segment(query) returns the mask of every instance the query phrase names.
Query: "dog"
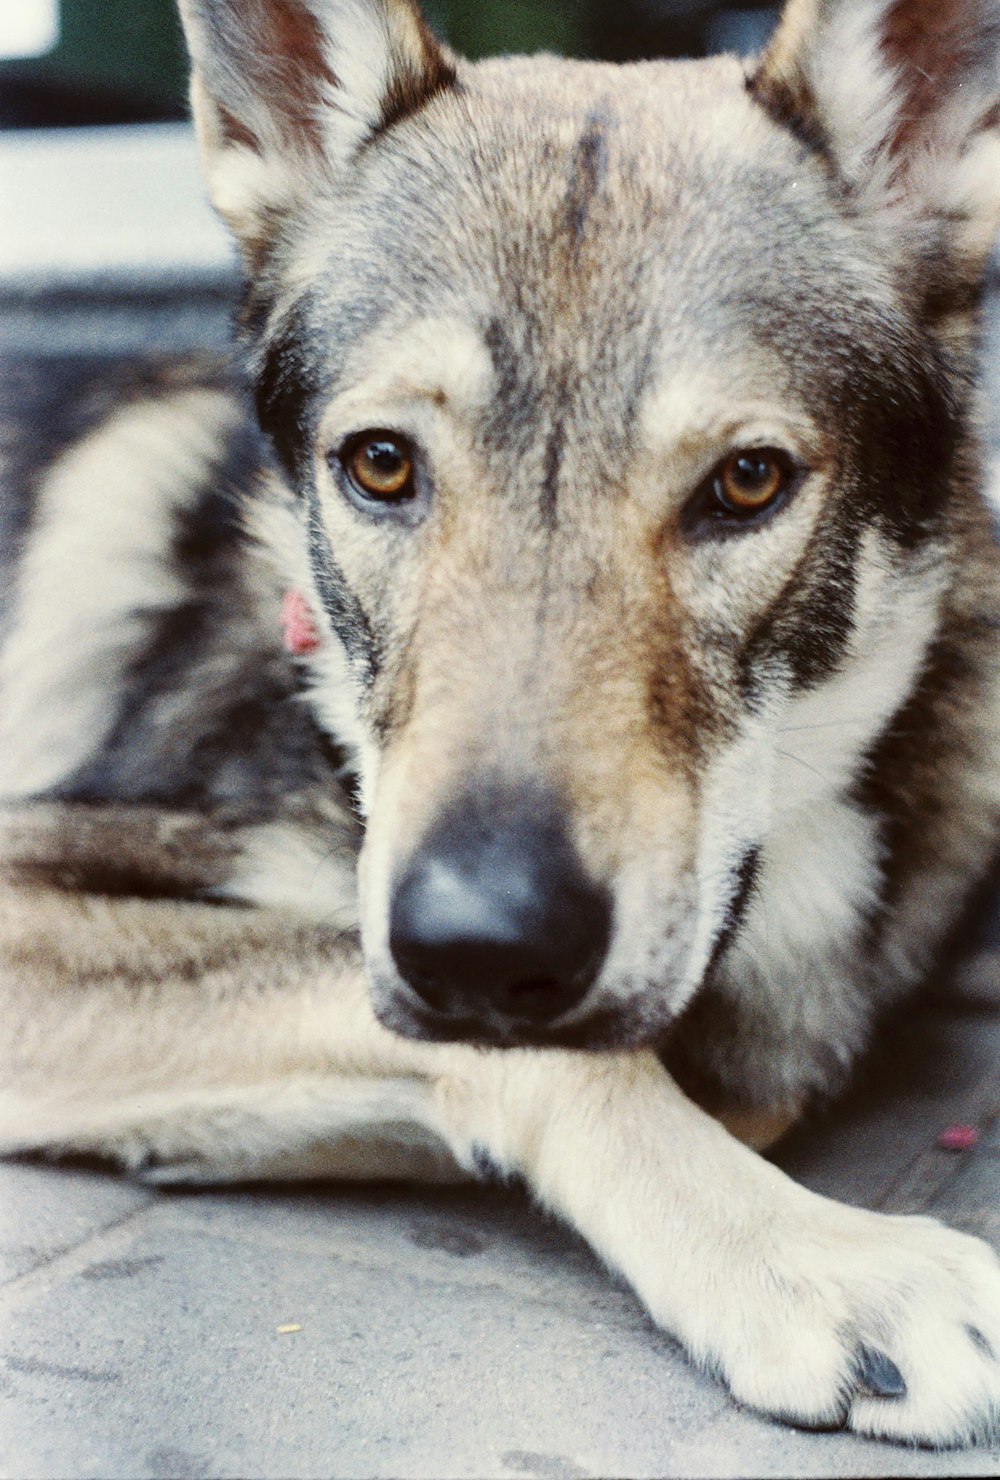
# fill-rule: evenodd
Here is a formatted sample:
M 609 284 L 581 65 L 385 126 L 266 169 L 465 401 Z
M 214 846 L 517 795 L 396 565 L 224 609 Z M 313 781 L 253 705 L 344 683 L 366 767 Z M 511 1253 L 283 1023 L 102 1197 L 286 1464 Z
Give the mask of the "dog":
M 10 391 L 9 400 L 45 445 L 23 438 L 5 476 L 9 597 L 0 656 L 2 808 L 0 1147 L 7 1153 L 98 1153 L 156 1185 L 253 1179 L 519 1176 L 629 1281 L 653 1317 L 749 1406 L 790 1422 L 943 1447 L 990 1439 L 1000 1426 L 1000 1266 L 987 1246 L 927 1219 L 881 1216 L 808 1193 L 755 1153 L 845 1079 L 878 1024 L 925 976 L 996 857 L 1000 811 L 1000 595 L 975 355 L 982 284 L 1000 213 L 1000 8 L 995 0 L 792 0 L 764 56 L 618 67 L 543 57 L 467 64 L 436 42 L 411 0 L 180 0 L 193 69 L 192 104 L 210 195 L 237 241 L 246 281 L 239 326 L 257 418 L 237 373 L 212 361 L 125 368 L 114 383 Z

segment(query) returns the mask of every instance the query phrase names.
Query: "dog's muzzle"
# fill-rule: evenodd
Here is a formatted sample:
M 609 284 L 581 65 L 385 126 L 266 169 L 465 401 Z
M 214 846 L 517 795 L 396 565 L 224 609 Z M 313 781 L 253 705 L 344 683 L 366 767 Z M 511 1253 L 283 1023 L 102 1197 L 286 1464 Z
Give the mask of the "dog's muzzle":
M 480 792 L 469 807 L 453 810 L 427 835 L 393 888 L 390 909 L 390 950 L 400 976 L 419 1003 L 400 1004 L 410 1011 L 415 1006 L 431 1030 L 444 1035 L 452 1023 L 461 1032 L 504 1040 L 525 1029 L 538 1032 L 579 1006 L 601 970 L 611 937 L 612 911 L 607 893 L 589 879 L 559 817 L 558 804 L 536 796 L 492 796 L 487 807 Z

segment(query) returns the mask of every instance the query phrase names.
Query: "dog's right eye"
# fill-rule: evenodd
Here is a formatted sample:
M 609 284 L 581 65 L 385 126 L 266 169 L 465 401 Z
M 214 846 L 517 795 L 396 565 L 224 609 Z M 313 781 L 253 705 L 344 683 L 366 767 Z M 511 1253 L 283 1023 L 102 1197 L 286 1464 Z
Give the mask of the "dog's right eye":
M 395 433 L 380 430 L 362 432 L 350 438 L 338 454 L 340 464 L 355 492 L 365 500 L 394 504 L 412 499 L 415 494 L 415 460 L 413 450 L 407 439 Z
M 713 494 L 720 508 L 731 516 L 753 516 L 768 508 L 784 490 L 789 480 L 790 472 L 788 458 L 775 449 L 766 448 L 740 451 L 729 456 L 715 474 L 712 481 Z
M 690 536 L 724 536 L 754 529 L 768 517 L 780 509 L 795 492 L 808 470 L 782 449 L 770 446 L 737 448 L 715 468 L 696 490 L 682 515 L 682 526 Z

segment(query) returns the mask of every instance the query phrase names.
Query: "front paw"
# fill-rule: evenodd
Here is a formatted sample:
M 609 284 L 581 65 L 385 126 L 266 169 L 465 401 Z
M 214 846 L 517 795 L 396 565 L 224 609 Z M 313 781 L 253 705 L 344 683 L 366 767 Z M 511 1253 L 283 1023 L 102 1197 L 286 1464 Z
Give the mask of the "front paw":
M 923 1218 L 889 1217 L 840 1207 L 775 1239 L 773 1249 L 731 1292 L 741 1302 L 723 1323 L 725 1339 L 703 1354 L 720 1368 L 737 1399 L 796 1425 L 815 1428 L 847 1428 L 863 1435 L 939 1447 L 990 1441 L 1000 1433 L 1000 1262 L 984 1243 Z

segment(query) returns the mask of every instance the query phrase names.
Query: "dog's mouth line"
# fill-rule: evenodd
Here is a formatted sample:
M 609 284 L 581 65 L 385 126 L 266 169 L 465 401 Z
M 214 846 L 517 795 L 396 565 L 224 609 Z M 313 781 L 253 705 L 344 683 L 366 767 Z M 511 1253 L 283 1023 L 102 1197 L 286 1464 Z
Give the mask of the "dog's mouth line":
M 422 1004 L 402 1003 L 397 999 L 387 1003 L 375 1001 L 374 1008 L 377 1018 L 388 1030 L 411 1040 L 503 1050 L 544 1049 L 600 1052 L 649 1046 L 662 1035 L 663 1025 L 659 1023 L 653 1031 L 645 1019 L 608 1007 L 559 1022 L 536 1025 L 527 1020 L 520 1022 L 486 1012 L 464 1015 L 438 1011 Z

